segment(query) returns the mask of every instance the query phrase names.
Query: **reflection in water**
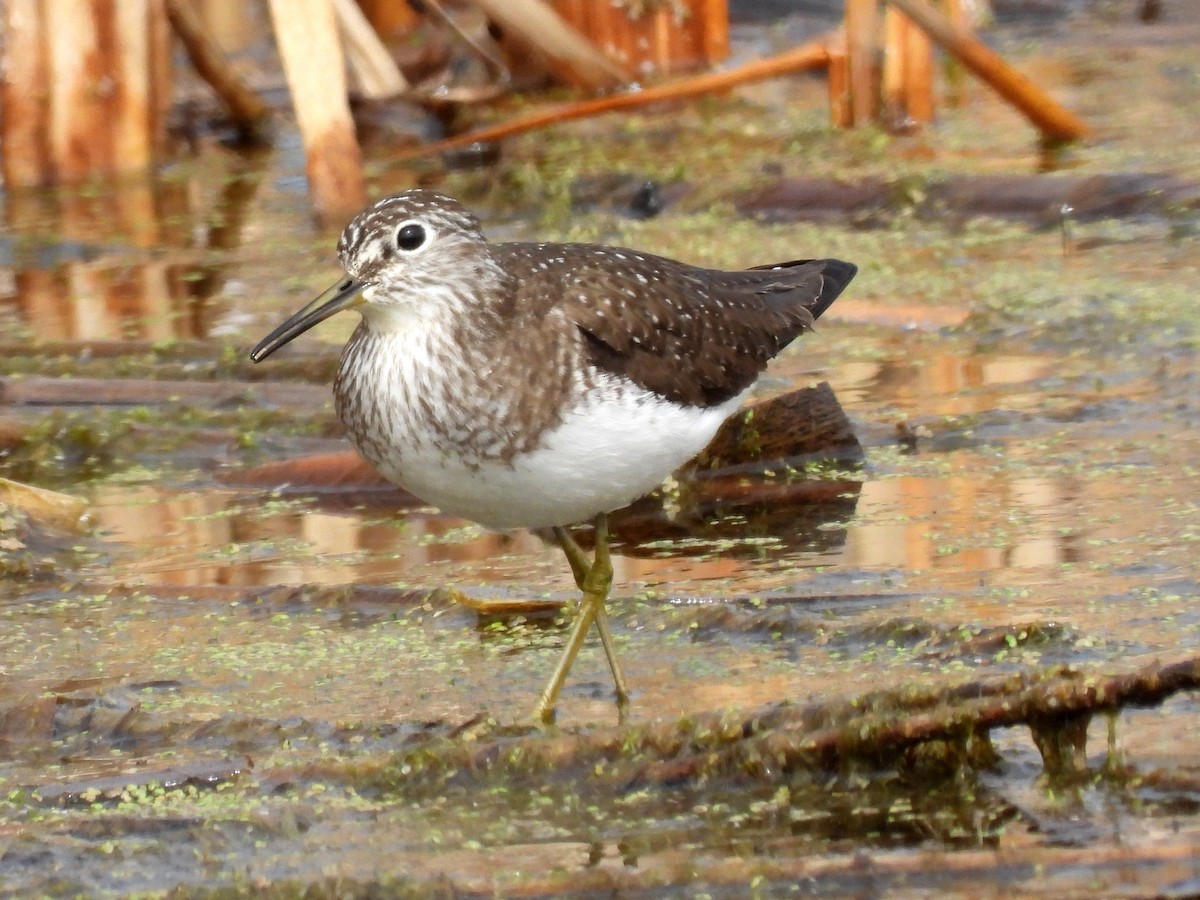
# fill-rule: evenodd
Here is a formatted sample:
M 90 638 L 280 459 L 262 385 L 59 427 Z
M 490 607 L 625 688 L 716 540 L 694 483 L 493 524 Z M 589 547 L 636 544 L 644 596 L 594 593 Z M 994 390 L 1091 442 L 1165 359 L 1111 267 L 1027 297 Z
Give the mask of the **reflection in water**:
M 919 356 L 906 352 L 902 342 L 895 342 L 895 353 L 883 362 L 852 364 L 849 368 L 850 382 L 875 403 L 889 403 L 925 415 L 959 415 L 995 410 L 1001 397 L 1010 405 L 1015 394 L 1010 390 L 1014 386 L 1032 383 L 1053 373 L 1059 363 L 1048 356 L 981 354 L 941 351 Z
M 1063 508 L 1080 489 L 1069 481 L 981 472 L 931 478 L 908 476 L 877 480 L 817 482 L 818 499 L 784 505 L 726 507 L 716 517 L 697 517 L 686 507 L 665 512 L 661 498 L 647 498 L 614 517 L 620 542 L 617 579 L 662 583 L 685 572 L 688 580 L 736 579 L 739 594 L 762 587 L 755 577 L 784 559 L 793 567 L 830 566 L 863 569 L 986 571 L 996 569 L 1049 567 L 1086 558 L 1077 530 L 1063 528 Z M 400 582 L 434 587 L 449 583 L 562 581 L 555 573 L 556 550 L 529 532 L 493 533 L 465 521 L 418 510 L 392 515 L 381 509 L 331 512 L 301 501 L 262 505 L 254 495 L 218 490 L 171 495 L 155 485 L 134 489 L 99 487 L 93 495 L 96 521 L 113 540 L 130 548 L 133 558 L 120 574 L 151 584 L 206 585 L 383 583 Z
M 21 239 L 0 237 L 0 263 L 9 269 L 0 298 L 0 311 L 7 305 L 17 313 L 22 327 L 41 341 L 141 339 L 148 341 L 207 337 L 223 311 L 209 303 L 226 286 L 226 267 L 215 255 L 244 246 L 244 223 L 264 173 L 265 157 L 231 156 L 233 170 L 223 178 L 221 192 L 212 211 L 188 181 L 168 179 L 125 182 L 87 191 L 14 190 L 3 203 L 5 231 Z
M 22 318 L 42 340 L 115 340 L 125 338 L 138 338 L 152 341 L 197 336 L 180 327 L 179 305 L 187 301 L 187 293 L 182 266 L 159 263 L 146 263 L 115 267 L 105 263 L 71 262 L 54 271 L 25 270 L 16 274 L 16 287 L 21 303 Z
M 1045 478 L 1006 478 L 982 475 L 930 479 L 907 477 L 865 483 L 860 500 L 859 523 L 850 530 L 843 562 L 862 567 L 900 567 L 919 570 L 935 568 L 981 571 L 998 569 L 1050 567 L 1079 557 L 1072 531 L 1063 531 L 1061 511 L 1067 486 Z
M 523 532 L 512 536 L 484 531 L 472 524 L 442 516 L 415 513 L 393 520 L 368 519 L 350 512 L 325 512 L 306 503 L 284 503 L 275 510 L 244 494 L 220 490 L 171 494 L 156 486 L 102 486 L 91 494 L 96 524 L 111 539 L 128 547 L 131 557 L 121 569 L 121 577 L 149 584 L 206 585 L 334 584 L 404 580 L 420 567 L 490 561 L 510 555 L 538 553 L 544 545 L 536 536 Z
M 895 463 L 886 430 L 863 473 L 811 479 L 793 471 L 766 477 L 751 472 L 715 478 L 708 472 L 664 495 L 642 499 L 613 518 L 621 548 L 617 580 L 665 583 L 682 575 L 690 580 L 737 579 L 736 592 L 754 592 L 772 567 L 838 566 L 848 569 L 893 569 L 974 572 L 1052 567 L 1086 558 L 1085 533 L 1070 510 L 1101 501 L 1105 482 L 1040 473 L 1036 458 L 1010 446 L 1014 431 L 1032 427 L 1023 419 L 1006 437 L 981 447 L 968 428 L 942 442 L 948 452 L 929 452 L 923 438 L 912 463 Z M 337 493 L 312 501 L 286 497 L 263 504 L 261 490 L 239 492 L 223 489 L 176 495 L 158 484 L 133 493 L 101 487 L 95 495 L 98 519 L 117 541 L 139 548 L 133 570 L 148 583 L 233 584 L 400 582 L 431 587 L 449 583 L 563 582 L 554 566 L 555 552 L 529 533 L 493 534 L 472 524 L 417 509 L 403 510 L 398 496 L 379 491 L 354 494 L 355 507 L 348 508 Z M 930 359 L 903 355 L 878 362 L 851 362 L 830 371 L 831 380 L 869 393 L 902 412 L 960 416 L 972 410 L 1036 409 L 1041 396 L 1035 386 L 1053 367 L 1053 360 L 1037 356 L 955 355 L 942 345 Z M 177 554 L 158 551 L 163 535 L 171 535 Z

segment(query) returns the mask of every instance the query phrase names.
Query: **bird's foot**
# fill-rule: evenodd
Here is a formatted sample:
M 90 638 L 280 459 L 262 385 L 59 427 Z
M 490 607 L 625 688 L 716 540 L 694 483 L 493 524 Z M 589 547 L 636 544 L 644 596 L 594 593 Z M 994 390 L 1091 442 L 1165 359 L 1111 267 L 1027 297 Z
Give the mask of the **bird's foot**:
M 619 721 L 625 721 L 629 704 L 629 692 L 617 659 L 610 625 L 604 605 L 612 584 L 613 574 L 608 543 L 607 515 L 601 514 L 595 520 L 595 554 L 590 561 L 565 528 L 555 528 L 555 534 L 571 566 L 575 580 L 582 593 L 582 599 L 558 665 L 534 709 L 534 719 L 545 725 L 554 724 L 554 705 L 590 627 L 595 622 L 613 676 L 616 693 Z

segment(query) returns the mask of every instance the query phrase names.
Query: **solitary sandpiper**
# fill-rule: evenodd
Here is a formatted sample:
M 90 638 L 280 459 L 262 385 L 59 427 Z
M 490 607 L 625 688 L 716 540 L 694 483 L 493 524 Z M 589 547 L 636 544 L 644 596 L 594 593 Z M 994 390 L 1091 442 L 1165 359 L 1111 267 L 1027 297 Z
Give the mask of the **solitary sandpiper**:
M 535 717 L 550 723 L 560 690 L 593 621 L 599 632 L 623 714 L 629 701 L 604 606 L 612 581 L 606 514 L 653 490 L 675 469 L 703 449 L 744 397 L 767 364 L 831 304 L 855 275 L 856 266 L 835 259 L 800 260 L 736 271 L 706 269 L 629 249 L 576 243 L 487 243 L 476 218 L 459 203 L 434 191 L 415 189 L 379 201 L 358 215 L 344 230 L 337 248 L 346 276 L 271 332 L 250 354 L 256 363 L 339 310 L 357 308 L 363 318 L 343 351 L 334 387 L 335 407 L 355 446 L 383 475 L 444 511 L 494 528 L 551 527 L 566 555 L 583 596 L 559 663 L 534 710 Z M 593 521 L 595 554 L 589 559 L 565 527 Z

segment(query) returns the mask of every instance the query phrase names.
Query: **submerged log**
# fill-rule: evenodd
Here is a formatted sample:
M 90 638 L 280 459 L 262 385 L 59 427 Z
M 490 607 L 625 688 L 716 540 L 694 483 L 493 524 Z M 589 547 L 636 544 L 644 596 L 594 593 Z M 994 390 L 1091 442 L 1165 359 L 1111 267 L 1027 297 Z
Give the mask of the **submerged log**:
M 19 510 L 35 523 L 67 532 L 83 532 L 84 517 L 89 506 L 85 500 L 68 494 L 0 477 L 0 505 Z
M 1077 776 L 1081 719 L 1130 707 L 1156 707 L 1179 692 L 1200 689 L 1200 656 L 1165 664 L 1153 663 L 1130 673 L 1085 675 L 1065 667 L 1018 675 L 964 682 L 945 687 L 886 690 L 814 704 L 779 703 L 756 711 L 706 713 L 682 718 L 571 733 L 547 733 L 531 726 L 525 733 L 490 737 L 476 733 L 470 741 L 447 740 L 435 748 L 425 744 L 412 753 L 400 753 L 393 765 L 408 772 L 403 783 L 419 783 L 419 790 L 436 790 L 446 782 L 481 781 L 510 774 L 554 770 L 558 779 L 588 779 L 601 770 L 604 779 L 631 789 L 646 785 L 704 782 L 731 775 L 774 781 L 796 771 L 831 770 L 858 763 L 890 770 L 903 763 L 909 750 L 935 741 L 947 745 L 963 765 L 995 763 L 986 741 L 989 730 L 1022 725 L 1039 730 L 1041 745 L 1047 742 L 1047 730 L 1062 729 L 1071 752 L 1067 761 L 1050 752 L 1043 760 L 1050 777 Z
M 30 430 L 29 425 L 17 418 L 8 416 L 0 416 L 0 454 L 6 454 L 21 444 Z
M 113 406 L 187 403 L 203 408 L 234 407 L 240 405 L 275 405 L 317 410 L 332 403 L 327 386 L 288 382 L 266 382 L 256 383 L 177 380 L 25 377 L 21 378 L 0 378 L 0 404 L 15 406 Z
M 846 463 L 861 463 L 865 455 L 850 423 L 829 384 L 823 382 L 817 386 L 803 388 L 753 405 L 727 420 L 707 447 L 692 463 L 696 470 L 728 468 L 775 460 L 789 460 L 796 464 L 804 461 L 831 459 Z
M 772 222 L 850 219 L 861 225 L 885 223 L 900 210 L 955 221 L 986 215 L 1024 220 L 1043 227 L 1059 224 L 1064 205 L 1069 206 L 1076 221 L 1140 215 L 1170 216 L 1200 208 L 1200 183 L 1166 175 L 1147 173 L 1115 173 L 1085 176 L 1053 174 L 1015 175 L 949 175 L 932 179 L 915 195 L 906 183 L 872 179 L 849 183 L 831 179 L 797 177 L 773 181 L 728 198 L 741 214 Z M 919 197 L 906 205 L 899 201 L 909 195 Z
M 378 490 L 393 492 L 399 490 L 354 450 L 340 450 L 265 463 L 246 469 L 224 474 L 224 480 L 228 483 L 272 489 L 285 487 L 291 490 L 320 492 Z M 404 505 L 399 498 L 389 498 L 389 503 Z
M 359 788 L 368 785 L 415 797 L 443 793 L 449 785 L 464 787 L 554 773 L 554 784 L 574 795 L 582 789 L 627 792 L 658 785 L 707 785 L 721 778 L 785 784 L 797 773 L 853 770 L 863 775 L 898 771 L 913 762 L 916 749 L 940 750 L 950 768 L 986 768 L 1001 762 L 988 736 L 993 729 L 1030 727 L 1044 751 L 1043 764 L 1049 777 L 1071 779 L 1087 771 L 1084 722 L 1091 717 L 1160 706 L 1181 692 L 1200 690 L 1200 657 L 1151 662 L 1133 671 L 1083 672 L 1064 666 L 956 682 L 844 694 L 819 702 L 778 701 L 755 709 L 704 711 L 625 724 L 548 731 L 532 722 L 501 724 L 482 713 L 462 722 L 427 723 L 421 741 L 405 741 L 388 761 L 366 770 L 356 761 L 340 771 Z M 208 738 L 224 728 L 236 735 L 243 752 L 278 746 L 279 726 L 275 721 L 234 716 L 185 720 L 134 709 L 136 729 L 116 710 L 109 729 L 96 728 L 88 737 L 92 749 L 110 742 L 126 745 L 133 731 L 141 751 Z M 431 603 L 418 593 L 383 588 L 278 586 L 258 589 L 266 607 L 311 603 L 326 608 L 363 604 L 382 611 Z M 257 604 L 244 587 L 139 587 L 114 590 L 226 604 L 230 597 Z M 72 716 L 86 698 L 88 684 L 67 683 L 56 685 L 58 715 Z M 0 724 L 14 718 L 37 719 L 43 736 L 62 734 L 66 729 L 49 730 L 44 709 L 32 717 L 21 705 L 0 709 Z M 321 781 L 338 778 L 338 771 L 321 765 Z M 367 722 L 348 730 L 376 727 Z

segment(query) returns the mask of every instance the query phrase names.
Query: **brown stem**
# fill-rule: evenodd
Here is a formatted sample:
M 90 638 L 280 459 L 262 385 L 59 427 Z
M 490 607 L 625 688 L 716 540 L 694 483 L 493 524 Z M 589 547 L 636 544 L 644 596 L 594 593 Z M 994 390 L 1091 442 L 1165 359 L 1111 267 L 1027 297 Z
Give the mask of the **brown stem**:
M 824 37 L 779 55 L 750 63 L 732 70 L 706 74 L 632 92 L 554 106 L 528 115 L 418 147 L 399 157 L 403 159 L 435 154 L 481 142 L 496 141 L 565 121 L 662 102 L 679 100 L 728 89 L 740 84 L 820 67 L 828 63 L 829 55 Z

